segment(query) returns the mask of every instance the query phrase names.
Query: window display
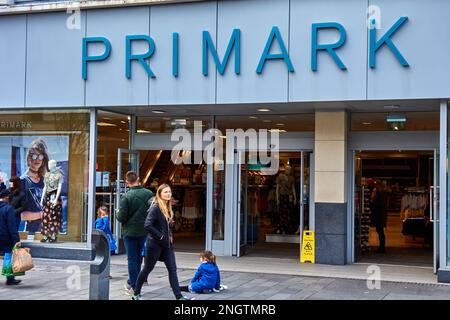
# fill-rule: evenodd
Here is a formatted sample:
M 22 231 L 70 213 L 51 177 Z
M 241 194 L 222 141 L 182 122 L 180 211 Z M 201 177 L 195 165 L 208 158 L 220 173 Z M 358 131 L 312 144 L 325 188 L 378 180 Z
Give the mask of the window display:
M 81 111 L 73 113 L 29 112 L 15 113 L 7 113 L 3 116 L 5 123 L 12 124 L 0 127 L 0 160 L 1 180 L 6 183 L 10 177 L 19 177 L 22 191 L 25 195 L 24 208 L 20 215 L 21 219 L 19 231 L 27 233 L 30 239 L 53 242 L 57 240 L 76 241 L 82 241 L 82 232 L 81 221 L 85 220 L 85 204 L 83 200 L 88 177 L 87 173 L 89 132 L 88 112 Z M 24 123 L 18 126 L 11 123 Z M 62 236 L 57 238 L 58 233 Z

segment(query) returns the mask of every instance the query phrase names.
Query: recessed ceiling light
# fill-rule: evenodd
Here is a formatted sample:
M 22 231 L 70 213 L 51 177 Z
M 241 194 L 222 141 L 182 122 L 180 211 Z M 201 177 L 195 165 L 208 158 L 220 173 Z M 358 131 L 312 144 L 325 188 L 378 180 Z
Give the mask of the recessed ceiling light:
M 166 112 L 162 110 L 152 110 L 152 113 L 158 114 L 162 114 Z
M 272 122 L 272 120 L 266 120 L 268 119 L 264 120 L 263 121 L 263 122 L 268 123 Z
M 275 125 L 280 126 L 284 126 L 286 124 L 282 123 L 278 123 Z
M 137 133 L 151 133 L 151 131 L 143 130 L 139 129 L 138 128 Z
M 163 117 L 162 119 L 168 121 L 172 119 L 169 117 Z
M 117 125 L 112 123 L 104 122 L 98 122 L 97 125 L 101 127 L 116 127 Z
M 256 110 L 259 112 L 269 112 L 273 110 L 266 108 L 265 108 L 261 108 Z
M 249 116 L 250 119 L 257 119 L 259 117 L 253 116 Z
M 129 122 L 131 119 L 131 117 L 129 116 L 127 118 Z
M 122 122 L 120 123 L 127 124 L 127 122 L 125 121 L 119 121 Z
M 288 131 L 281 129 L 280 129 L 270 129 L 269 132 L 274 132 L 283 133 Z
M 372 123 L 370 122 L 362 122 L 362 125 L 372 125 Z

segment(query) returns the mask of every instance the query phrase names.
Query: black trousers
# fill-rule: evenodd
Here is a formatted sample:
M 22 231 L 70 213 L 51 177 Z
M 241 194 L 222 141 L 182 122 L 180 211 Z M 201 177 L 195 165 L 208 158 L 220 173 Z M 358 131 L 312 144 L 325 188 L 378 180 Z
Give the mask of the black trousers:
M 158 260 L 164 262 L 169 274 L 169 280 L 172 290 L 174 294 L 177 299 L 182 296 L 177 275 L 177 270 L 175 257 L 173 247 L 167 248 L 161 246 L 151 240 L 147 240 L 147 250 L 143 269 L 140 272 L 137 279 L 135 288 L 134 293 L 136 295 L 140 294 L 144 282 L 147 278 L 150 273 L 154 268 L 155 265 Z
M 379 241 L 379 248 L 382 250 L 386 249 L 385 248 L 385 239 L 384 228 L 383 224 L 377 224 L 376 227 L 376 231 L 378 235 Z

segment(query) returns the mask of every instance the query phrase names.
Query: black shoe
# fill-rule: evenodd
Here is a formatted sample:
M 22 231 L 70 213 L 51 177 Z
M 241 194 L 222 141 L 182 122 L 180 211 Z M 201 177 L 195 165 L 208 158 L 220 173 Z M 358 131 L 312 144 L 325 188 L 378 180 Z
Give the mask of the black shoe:
M 12 279 L 8 279 L 6 283 L 6 285 L 16 285 L 20 284 L 22 280 Z

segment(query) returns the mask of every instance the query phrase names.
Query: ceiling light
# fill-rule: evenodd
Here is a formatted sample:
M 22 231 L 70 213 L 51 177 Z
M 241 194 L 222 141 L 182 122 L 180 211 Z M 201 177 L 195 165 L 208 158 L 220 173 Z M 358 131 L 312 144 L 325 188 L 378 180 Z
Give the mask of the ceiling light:
M 282 129 L 270 129 L 269 132 L 273 133 L 271 132 L 275 132 L 281 133 L 288 132 L 286 130 Z
M 261 108 L 256 110 L 259 112 L 269 112 L 273 110 L 266 108 L 265 108 Z
M 162 114 L 166 112 L 162 110 L 152 110 L 152 113 L 158 114 Z
M 271 120 L 263 120 L 263 122 L 267 123 L 271 123 L 273 121 Z
M 139 130 L 138 128 L 137 133 L 151 133 L 151 131 L 144 130 L 140 129 Z
M 275 125 L 280 126 L 284 126 L 286 124 L 282 123 L 278 123 Z
M 112 123 L 104 122 L 98 122 L 97 125 L 101 127 L 116 127 L 117 125 Z
M 185 119 L 173 119 L 175 120 L 171 122 L 172 127 L 173 126 L 186 126 L 187 124 L 187 120 Z
M 127 122 L 125 121 L 119 121 L 122 122 L 120 123 L 127 124 Z
M 172 119 L 169 117 L 163 117 L 162 119 L 168 121 Z
M 362 122 L 362 125 L 372 125 L 372 123 L 370 122 Z
M 131 119 L 131 117 L 129 116 L 127 118 L 129 122 Z
M 249 116 L 250 119 L 257 119 L 259 117 L 253 116 Z

